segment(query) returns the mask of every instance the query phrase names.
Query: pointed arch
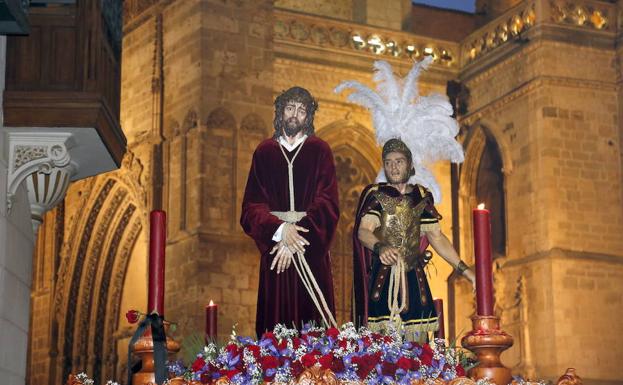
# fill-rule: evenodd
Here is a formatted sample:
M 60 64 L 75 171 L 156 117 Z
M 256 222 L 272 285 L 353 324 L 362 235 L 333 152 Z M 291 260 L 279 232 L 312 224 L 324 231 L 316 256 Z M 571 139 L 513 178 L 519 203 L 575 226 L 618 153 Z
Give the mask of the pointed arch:
M 61 359 L 57 361 L 56 381 L 61 382 L 71 371 L 84 370 L 94 374 L 96 381 L 114 373 L 116 357 L 116 344 L 113 337 L 118 325 L 120 295 L 127 266 L 127 261 L 147 218 L 144 190 L 141 185 L 142 164 L 130 151 L 124 159 L 122 169 L 96 178 L 92 189 L 81 197 L 79 207 L 83 208 L 76 215 L 67 233 L 69 237 L 63 246 L 61 267 L 55 295 L 55 307 L 56 321 L 59 325 L 57 343 Z M 102 325 L 96 328 L 92 325 Z
M 236 166 L 237 140 L 238 130 L 236 120 L 231 112 L 223 107 L 217 107 L 209 113 L 206 123 L 207 132 L 201 143 L 202 164 L 209 165 L 206 169 L 205 178 L 210 183 L 205 183 L 200 194 L 205 198 L 201 200 L 202 210 L 202 223 L 211 231 L 221 232 L 234 230 L 237 223 L 235 206 L 236 194 Z
M 460 209 L 463 226 L 462 255 L 472 255 L 468 251 L 473 249 L 473 243 L 470 236 L 471 232 L 471 209 L 483 201 L 489 201 L 489 206 L 493 205 L 496 210 L 493 226 L 497 229 L 501 229 L 504 234 L 499 234 L 505 244 L 506 220 L 506 204 L 507 200 L 506 187 L 506 179 L 512 172 L 513 168 L 509 145 L 499 130 L 490 122 L 486 126 L 484 121 L 479 121 L 470 130 L 464 143 L 465 149 L 465 160 L 462 166 L 459 183 Z M 499 244 L 497 249 L 498 254 L 506 255 L 506 245 Z M 493 167 L 490 171 L 484 169 Z M 491 178 L 495 179 L 492 185 Z M 486 187 L 483 183 L 490 184 Z
M 473 246 L 472 209 L 483 200 L 491 208 L 491 196 L 497 200 L 493 204 L 496 218 L 492 224 L 493 230 L 499 233 L 493 237 L 499 240 L 497 256 L 506 254 L 507 245 L 506 228 L 506 211 L 507 203 L 506 182 L 513 169 L 510 145 L 502 131 L 492 121 L 482 120 L 471 126 L 464 141 L 465 160 L 461 167 L 459 186 L 460 253 L 468 264 L 473 264 Z M 450 331 L 450 335 L 455 335 L 459 331 L 470 327 L 469 317 L 473 311 L 473 298 L 470 285 L 464 280 L 449 280 L 449 285 L 453 286 L 449 291 L 449 303 L 454 305 L 450 312 L 449 324 L 455 329 Z M 494 175 L 495 183 L 482 183 L 487 179 L 491 182 L 490 174 Z
M 266 123 L 271 121 L 269 119 L 265 119 L 257 113 L 251 112 L 243 117 L 241 121 L 240 128 L 237 133 L 236 144 L 236 154 L 235 158 L 236 166 L 233 171 L 236 173 L 236 201 L 235 208 L 236 212 L 234 218 L 237 222 L 241 214 L 243 195 L 247 180 L 248 172 L 250 168 L 254 151 L 261 141 L 272 136 L 272 126 Z
M 356 208 L 361 192 L 368 184 L 373 183 L 381 163 L 380 158 L 381 152 L 370 129 L 351 120 L 338 120 L 317 131 L 317 135 L 329 143 L 332 149 L 336 166 L 340 204 L 340 218 L 331 249 L 337 319 L 341 323 L 351 321 L 352 297 L 352 234 Z
M 343 119 L 331 123 L 317 130 L 317 135 L 328 143 L 332 148 L 336 148 L 340 146 L 347 146 L 355 149 L 367 159 L 368 163 L 376 169 L 379 169 L 381 165 L 381 149 L 376 142 L 373 131 L 369 128 L 351 120 Z

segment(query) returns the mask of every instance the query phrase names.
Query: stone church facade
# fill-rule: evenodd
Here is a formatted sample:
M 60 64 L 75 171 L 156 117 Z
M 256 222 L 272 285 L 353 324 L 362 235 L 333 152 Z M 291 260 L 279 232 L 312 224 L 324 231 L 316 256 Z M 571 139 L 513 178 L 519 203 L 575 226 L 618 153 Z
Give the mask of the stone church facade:
M 623 356 L 623 236 L 623 194 L 621 116 L 623 96 L 620 91 L 623 2 L 587 0 L 478 1 L 475 15 L 414 5 L 405 0 L 257 0 L 136 0 L 124 2 L 124 33 L 122 55 L 121 122 L 129 147 L 120 170 L 72 184 L 62 205 L 47 215 L 39 231 L 34 260 L 28 377 L 31 384 L 60 384 L 69 372 L 85 371 L 97 379 L 123 378 L 131 326 L 124 319 L 125 310 L 146 308 L 148 213 L 153 207 L 168 211 L 168 229 L 165 316 L 179 323 L 178 339 L 203 329 L 204 307 L 212 298 L 219 306 L 219 331 L 224 339 L 235 324 L 237 334 L 253 334 L 259 259 L 254 245 L 238 225 L 241 202 L 253 150 L 260 140 L 272 135 L 273 99 L 277 93 L 295 84 L 308 88 L 319 101 L 315 133 L 330 144 L 335 156 L 340 192 L 341 218 L 332 251 L 338 322 L 349 321 L 351 295 L 351 236 L 355 206 L 361 189 L 374 179 L 381 163 L 368 112 L 331 91 L 340 81 L 352 78 L 371 85 L 371 64 L 378 59 L 388 60 L 404 76 L 413 61 L 432 54 L 436 61 L 422 77 L 421 92 L 447 93 L 456 107 L 467 160 L 459 167 L 441 163 L 434 168 L 443 190 L 442 227 L 467 263 L 472 263 L 471 208 L 483 201 L 493 210 L 496 304 L 504 329 L 515 337 L 515 346 L 502 356 L 505 363 L 526 376 L 553 379 L 574 365 L 587 384 L 622 384 L 623 378 L 618 360 Z M 470 286 L 439 259 L 429 270 L 433 294 L 446 302 L 447 335 L 460 337 L 469 327 L 474 305 Z

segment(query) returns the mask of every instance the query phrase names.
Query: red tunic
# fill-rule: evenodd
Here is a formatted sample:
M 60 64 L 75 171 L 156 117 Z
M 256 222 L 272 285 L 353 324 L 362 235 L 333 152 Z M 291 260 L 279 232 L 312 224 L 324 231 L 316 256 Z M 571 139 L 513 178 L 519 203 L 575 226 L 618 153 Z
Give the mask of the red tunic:
M 256 321 L 256 330 L 259 336 L 267 330 L 272 330 L 277 323 L 299 327 L 305 322 L 315 321 L 317 325 L 322 325 L 322 318 L 302 283 L 293 265 L 280 275 L 269 269 L 274 256 L 269 254 L 275 243 L 272 238 L 282 221 L 269 212 L 274 211 L 289 211 L 288 170 L 287 164 L 276 140 L 268 139 L 261 142 L 254 153 L 248 178 L 242 207 L 241 224 L 244 231 L 253 238 L 261 254 L 259 284 Z M 334 163 L 332 153 L 327 143 L 315 136 L 311 136 L 305 140 L 293 166 L 295 199 L 295 211 L 308 213 L 297 224 L 308 229 L 309 233 L 301 233 L 311 244 L 306 248 L 305 257 L 323 294 L 332 313 L 335 312 L 331 266 L 329 251 L 339 216 L 337 183 Z M 283 149 L 291 160 L 298 147 L 291 152 Z

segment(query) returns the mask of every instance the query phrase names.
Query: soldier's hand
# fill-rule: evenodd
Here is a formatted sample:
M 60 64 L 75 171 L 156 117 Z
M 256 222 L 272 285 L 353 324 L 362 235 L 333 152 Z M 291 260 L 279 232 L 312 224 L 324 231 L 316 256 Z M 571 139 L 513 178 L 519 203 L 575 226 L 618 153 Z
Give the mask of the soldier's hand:
M 381 261 L 384 265 L 388 265 L 388 266 L 396 264 L 401 257 L 402 259 L 402 254 L 397 248 L 386 246 L 381 248 L 379 257 Z
M 301 232 L 308 232 L 309 230 L 307 229 L 292 223 L 285 223 L 282 234 L 282 241 L 286 247 L 290 248 L 293 252 L 297 252 L 303 254 L 305 250 L 305 246 L 309 245 L 309 242 L 298 233 Z

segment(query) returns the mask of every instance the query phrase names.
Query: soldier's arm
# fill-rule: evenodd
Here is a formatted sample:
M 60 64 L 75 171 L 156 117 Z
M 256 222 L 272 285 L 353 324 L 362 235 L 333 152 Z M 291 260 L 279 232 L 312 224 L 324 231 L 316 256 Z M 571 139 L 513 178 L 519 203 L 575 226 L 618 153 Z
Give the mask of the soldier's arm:
M 458 254 L 449 240 L 441 231 L 437 225 L 436 227 L 425 232 L 426 237 L 435 251 L 454 268 L 456 269 L 472 282 L 472 284 L 475 284 L 475 277 L 473 271 L 469 269 L 462 270 L 460 266 L 461 260 Z
M 375 245 L 381 241 L 374 235 L 374 231 L 380 226 L 380 221 L 378 217 L 367 213 L 361 220 L 358 232 L 358 237 L 361 243 L 367 248 L 374 251 Z M 398 249 L 385 245 L 381 245 L 378 249 L 378 256 L 383 264 L 388 265 L 394 265 L 402 255 Z
M 374 231 L 380 226 L 380 222 L 377 216 L 369 214 L 365 214 L 362 219 L 358 231 L 358 237 L 361 243 L 368 249 L 373 250 L 374 246 L 380 240 L 374 235 Z

